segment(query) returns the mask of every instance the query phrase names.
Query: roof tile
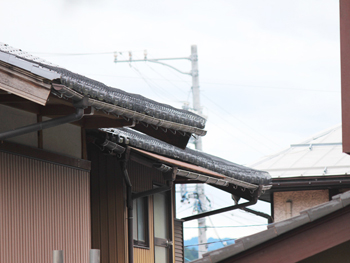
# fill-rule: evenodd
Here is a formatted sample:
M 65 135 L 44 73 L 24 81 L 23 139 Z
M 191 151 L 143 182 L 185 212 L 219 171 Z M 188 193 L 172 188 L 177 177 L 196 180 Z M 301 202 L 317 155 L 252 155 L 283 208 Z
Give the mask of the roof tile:
M 290 218 L 289 219 L 278 222 L 268 225 L 268 228 L 275 228 L 277 235 L 280 235 L 289 231 L 300 226 L 310 222 L 309 216 L 307 214 L 303 214 L 298 216 Z
M 301 211 L 300 214 L 307 214 L 309 217 L 311 222 L 322 217 L 333 212 L 342 208 L 343 207 L 342 203 L 340 199 L 337 199 L 330 201 L 306 210 Z
M 266 230 L 265 230 L 256 234 L 251 235 L 240 239 L 238 240 L 242 241 L 245 249 L 248 249 L 264 242 L 265 240 L 273 238 L 277 236 L 277 233 L 275 228 L 271 228 Z

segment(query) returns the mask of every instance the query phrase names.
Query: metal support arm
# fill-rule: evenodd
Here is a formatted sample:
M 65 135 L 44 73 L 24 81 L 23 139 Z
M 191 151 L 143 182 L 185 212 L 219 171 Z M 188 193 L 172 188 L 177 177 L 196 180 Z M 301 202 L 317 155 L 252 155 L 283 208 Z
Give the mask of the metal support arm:
M 183 218 L 181 218 L 181 220 L 188 221 L 201 218 L 204 217 L 213 215 L 229 211 L 237 209 L 241 209 L 246 207 L 252 205 L 256 204 L 260 195 L 262 190 L 262 186 L 259 186 L 258 190 L 255 192 L 254 193 L 252 200 L 245 203 L 239 204 L 214 210 L 202 213 L 187 217 Z
M 135 199 L 144 197 L 153 195 L 159 193 L 165 192 L 171 190 L 172 186 L 173 186 L 173 182 L 169 181 L 168 181 L 166 186 L 161 186 L 163 187 L 156 188 L 146 191 L 132 194 L 132 199 Z
M 3 140 L 22 135 L 33 132 L 57 126 L 64 124 L 69 123 L 80 120 L 83 117 L 84 113 L 84 108 L 88 107 L 87 102 L 87 97 L 84 97 L 83 100 L 76 103 L 74 105 L 76 108 L 76 113 L 42 122 L 33 124 L 19 128 L 13 130 L 0 133 L 0 140 Z

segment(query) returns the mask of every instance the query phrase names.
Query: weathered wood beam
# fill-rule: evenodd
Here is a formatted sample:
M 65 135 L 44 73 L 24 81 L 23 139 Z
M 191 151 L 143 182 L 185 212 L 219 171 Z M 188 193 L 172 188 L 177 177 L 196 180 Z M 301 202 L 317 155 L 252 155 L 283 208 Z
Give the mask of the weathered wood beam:
M 4 90 L 8 92 L 12 93 L 41 105 L 46 105 L 47 100 L 50 93 L 51 85 L 31 78 L 15 71 L 11 70 L 11 69 L 0 65 L 0 89 Z

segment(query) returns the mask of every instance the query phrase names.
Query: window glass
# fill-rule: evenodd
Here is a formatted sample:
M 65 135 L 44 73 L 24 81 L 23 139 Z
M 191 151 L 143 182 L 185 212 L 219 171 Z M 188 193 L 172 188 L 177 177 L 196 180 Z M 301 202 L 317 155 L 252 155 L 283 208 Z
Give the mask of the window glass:
M 133 201 L 133 239 L 136 240 L 138 239 L 138 233 L 137 226 L 138 222 L 137 217 L 137 202 L 135 198 Z
M 164 238 L 168 238 L 167 233 L 167 214 L 166 201 L 166 197 L 164 194 L 160 193 L 161 194 L 155 194 L 154 197 L 154 215 L 155 233 L 155 237 Z
M 146 197 L 142 197 L 144 198 L 140 198 L 133 200 L 133 231 L 134 245 L 148 247 L 148 198 Z
M 155 263 L 164 263 L 168 262 L 168 255 L 167 250 L 169 249 L 162 247 L 160 247 L 156 246 L 155 249 Z
M 138 240 L 141 241 L 145 242 L 146 237 L 145 234 L 145 212 L 145 199 L 139 198 L 141 199 L 137 199 L 137 218 L 138 216 L 137 224 L 137 228 Z

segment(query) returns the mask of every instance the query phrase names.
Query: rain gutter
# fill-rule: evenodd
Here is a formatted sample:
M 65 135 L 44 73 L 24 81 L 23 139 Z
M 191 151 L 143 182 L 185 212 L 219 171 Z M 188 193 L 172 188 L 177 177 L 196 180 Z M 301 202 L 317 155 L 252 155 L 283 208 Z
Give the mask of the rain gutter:
M 268 219 L 268 223 L 271 224 L 269 223 L 273 223 L 273 218 L 269 215 L 265 213 L 248 208 L 244 207 L 243 208 L 239 208 L 242 210 L 253 214 L 264 218 Z
M 129 263 L 134 263 L 133 244 L 133 207 L 132 190 L 132 186 L 129 175 L 128 176 L 127 165 L 130 154 L 130 149 L 127 149 L 125 156 L 124 162 L 122 162 L 121 167 L 126 185 L 126 190 L 127 198 L 126 202 L 127 204 L 127 208 L 128 214 L 127 212 L 128 226 L 128 253 Z
M 171 129 L 177 131 L 192 133 L 199 136 L 203 136 L 206 135 L 207 131 L 194 127 L 157 118 L 125 108 L 98 100 L 90 98 L 88 98 L 88 106 L 91 106 L 99 110 L 102 110 L 111 114 L 119 115 L 131 119 L 167 129 Z M 52 85 L 53 89 L 61 95 L 73 99 L 78 100 L 85 96 L 63 85 L 53 83 Z
M 3 140 L 18 136 L 37 131 L 50 128 L 80 120 L 83 117 L 84 113 L 84 109 L 87 108 L 87 97 L 83 97 L 78 101 L 74 102 L 73 105 L 76 109 L 76 113 L 69 115 L 37 123 L 26 126 L 9 131 L 4 132 L 0 133 L 0 140 Z

